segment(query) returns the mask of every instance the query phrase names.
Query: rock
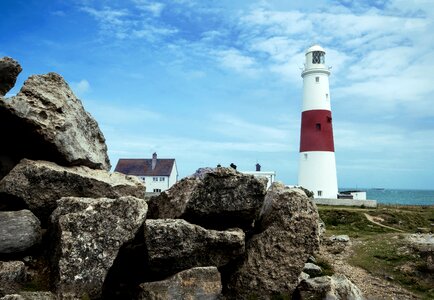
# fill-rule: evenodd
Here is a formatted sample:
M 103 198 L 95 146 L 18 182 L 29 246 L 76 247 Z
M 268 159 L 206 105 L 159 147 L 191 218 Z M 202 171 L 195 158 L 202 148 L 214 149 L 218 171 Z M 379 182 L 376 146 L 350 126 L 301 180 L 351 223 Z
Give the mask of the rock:
M 412 249 L 419 253 L 422 258 L 426 260 L 426 269 L 431 272 L 434 272 L 434 234 L 412 234 L 407 236 L 407 240 L 409 243 Z
M 294 294 L 293 299 L 299 300 L 312 299 L 323 299 L 346 300 L 360 300 L 364 299 L 363 295 L 359 288 L 355 285 L 342 274 L 336 274 L 332 276 L 326 276 L 307 279 L 302 281 L 297 288 Z
M 219 299 L 222 288 L 220 274 L 216 267 L 196 267 L 178 273 L 165 280 L 153 282 L 148 282 L 140 284 L 140 293 L 137 299 L 140 300 L 159 300 L 170 299 L 174 300 L 195 299 L 204 299 L 208 300 Z
M 18 94 L 9 101 L 0 101 L 0 127 L 5 128 L 13 128 L 13 130 L 5 130 L 0 133 L 0 140 L 9 142 L 2 144 L 0 151 L 0 169 L 3 173 L 0 178 L 6 175 L 8 166 L 16 164 L 23 158 L 52 161 L 62 165 L 84 165 L 91 168 L 109 170 L 110 166 L 105 139 L 96 122 L 89 113 L 85 111 L 80 100 L 76 98 L 68 85 L 61 76 L 55 73 L 50 73 L 43 75 L 35 75 L 28 78 Z
M 309 256 L 319 249 L 318 213 L 314 204 L 301 190 L 289 188 L 280 183 L 274 183 L 268 191 L 262 208 L 258 225 L 260 233 L 254 235 L 246 245 L 246 254 L 244 260 L 230 278 L 228 286 L 228 296 L 235 299 L 257 297 L 261 299 L 267 299 L 274 295 L 291 295 L 298 283 L 298 278 Z
M 5 199 L 12 198 L 11 202 L 15 199 L 23 199 L 26 205 L 41 221 L 43 225 L 47 224 L 50 215 L 56 207 L 56 201 L 63 197 L 70 197 L 68 196 L 98 198 L 102 197 L 113 198 L 117 198 L 123 196 L 134 196 L 138 198 L 144 198 L 145 188 L 141 181 L 135 177 L 131 177 L 118 173 L 112 173 L 102 170 L 94 170 L 84 166 L 70 167 L 63 167 L 51 162 L 23 159 L 11 172 L 0 181 L 0 193 L 4 194 L 0 197 L 0 202 Z
M 305 265 L 303 269 L 303 273 L 304 272 L 308 274 L 312 277 L 316 277 L 321 275 L 322 273 L 322 268 L 312 263 L 305 263 Z
M 150 207 L 150 218 L 183 218 L 191 223 L 214 229 L 223 229 L 235 227 L 246 229 L 251 228 L 253 222 L 257 217 L 263 202 L 266 189 L 266 181 L 255 178 L 251 175 L 244 175 L 231 168 L 222 168 L 210 169 L 199 169 L 194 175 L 182 180 L 163 193 L 156 197 L 149 203 Z
M 54 226 L 53 230 L 57 239 L 55 243 L 57 247 L 53 255 L 53 271 L 57 274 L 56 283 L 57 292 L 65 298 L 71 297 L 84 298 L 99 298 L 104 280 L 118 253 L 121 246 L 134 238 L 145 219 L 147 208 L 145 200 L 129 196 L 116 199 L 101 198 L 97 199 L 70 197 L 65 197 L 58 201 L 58 206 L 51 216 L 51 220 Z
M 25 272 L 25 266 L 23 262 L 19 261 L 8 261 L 6 262 L 0 261 L 0 294 L 5 293 L 7 294 L 15 292 L 19 290 L 20 285 L 24 282 L 26 273 Z
M 350 242 L 350 239 L 348 235 L 340 235 L 336 236 L 334 235 L 330 237 L 329 240 L 333 242 L 341 242 L 345 243 Z
M 334 254 L 339 254 L 343 252 L 351 245 L 351 241 L 348 235 L 339 235 L 337 236 L 333 235 L 327 239 L 323 239 L 323 244 L 326 250 L 331 253 Z
M 0 300 L 57 300 L 56 296 L 53 293 L 49 292 L 19 292 L 21 293 L 17 294 L 8 295 L 2 298 L 0 298 Z
M 0 97 L 4 96 L 8 91 L 14 87 L 17 78 L 22 69 L 19 63 L 13 59 L 9 57 L 2 57 L 4 58 L 0 58 Z
M 298 283 L 299 283 L 303 280 L 309 279 L 310 277 L 310 275 L 304 272 L 301 272 L 298 278 Z
M 180 218 L 185 211 L 187 204 L 191 197 L 196 187 L 200 180 L 193 177 L 187 177 L 182 179 L 176 183 L 169 189 L 161 193 L 157 196 L 152 196 L 148 202 L 149 208 L 147 219 L 171 219 Z
M 0 254 L 17 253 L 25 251 L 39 243 L 41 239 L 41 230 L 40 221 L 28 210 L 22 210 L 18 211 L 12 211 L 8 212 L 0 211 Z
M 146 220 L 145 224 L 145 239 L 150 269 L 154 272 L 160 274 L 172 274 L 181 270 L 194 267 L 209 266 L 211 265 L 219 267 L 225 265 L 230 261 L 244 253 L 245 247 L 244 240 L 245 236 L 243 231 L 239 229 L 235 229 L 223 231 L 209 230 L 199 226 L 191 224 L 182 219 L 158 219 L 156 220 Z
M 320 237 L 323 237 L 326 232 L 326 226 L 323 220 L 320 217 L 318 225 L 319 227 L 319 233 Z

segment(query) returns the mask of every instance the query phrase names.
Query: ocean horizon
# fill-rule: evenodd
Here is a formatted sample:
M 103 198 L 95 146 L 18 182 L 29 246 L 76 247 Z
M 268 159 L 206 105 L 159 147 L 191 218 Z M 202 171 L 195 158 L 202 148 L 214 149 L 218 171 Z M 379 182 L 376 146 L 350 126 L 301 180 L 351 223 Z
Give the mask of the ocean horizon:
M 434 190 L 410 189 L 400 189 L 378 188 L 339 188 L 339 191 L 351 190 L 355 190 L 366 191 L 368 200 L 377 200 L 377 203 L 384 204 L 416 205 L 434 205 Z

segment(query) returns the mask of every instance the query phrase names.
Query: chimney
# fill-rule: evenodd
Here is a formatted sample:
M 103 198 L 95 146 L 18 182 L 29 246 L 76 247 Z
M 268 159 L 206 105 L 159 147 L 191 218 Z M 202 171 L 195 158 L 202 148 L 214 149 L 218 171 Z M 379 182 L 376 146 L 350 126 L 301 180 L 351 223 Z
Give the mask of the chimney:
M 152 170 L 154 170 L 156 166 L 157 162 L 157 154 L 155 151 L 152 156 Z
M 261 171 L 261 166 L 258 162 L 256 165 L 256 170 L 257 172 Z

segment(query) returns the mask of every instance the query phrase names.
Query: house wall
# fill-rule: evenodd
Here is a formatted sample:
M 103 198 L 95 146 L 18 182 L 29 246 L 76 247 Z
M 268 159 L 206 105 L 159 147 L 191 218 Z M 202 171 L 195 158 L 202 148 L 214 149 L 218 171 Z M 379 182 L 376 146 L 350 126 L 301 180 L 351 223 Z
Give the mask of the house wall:
M 163 191 L 168 189 L 169 177 L 170 176 L 139 176 L 139 178 L 145 182 L 146 190 L 146 192 L 154 192 L 155 189 L 159 189 Z M 154 181 L 154 178 L 158 179 L 156 180 L 158 181 Z
M 168 183 L 168 187 L 166 188 L 169 188 L 175 184 L 177 182 L 178 178 L 178 173 L 177 169 L 176 160 L 173 165 L 173 167 L 171 173 L 169 177 Z

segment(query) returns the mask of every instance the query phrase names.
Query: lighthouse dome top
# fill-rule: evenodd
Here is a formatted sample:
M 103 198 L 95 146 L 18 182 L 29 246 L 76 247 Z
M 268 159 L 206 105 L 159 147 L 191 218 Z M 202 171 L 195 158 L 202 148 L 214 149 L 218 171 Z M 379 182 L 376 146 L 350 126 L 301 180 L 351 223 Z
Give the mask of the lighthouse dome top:
M 314 45 L 307 49 L 306 54 L 307 55 L 308 53 L 316 51 L 325 52 L 325 50 L 320 46 L 316 44 L 317 45 Z

